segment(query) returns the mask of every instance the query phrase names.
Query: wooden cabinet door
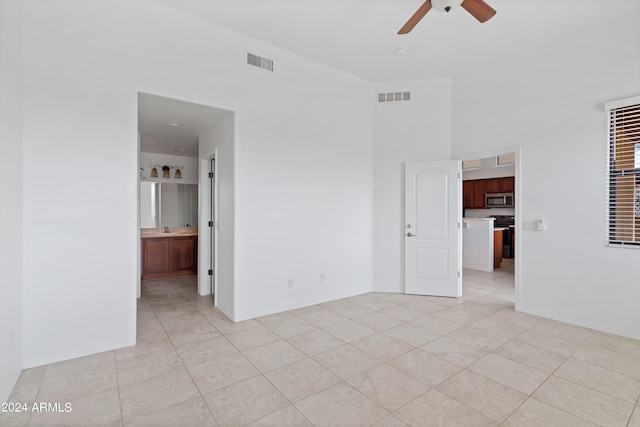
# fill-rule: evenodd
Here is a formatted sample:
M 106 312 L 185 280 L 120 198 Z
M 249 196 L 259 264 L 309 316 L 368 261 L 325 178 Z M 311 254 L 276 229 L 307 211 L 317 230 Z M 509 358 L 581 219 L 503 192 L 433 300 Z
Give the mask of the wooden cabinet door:
M 485 183 L 485 192 L 488 193 L 498 193 L 500 192 L 499 185 L 499 179 L 487 179 Z
M 498 182 L 498 192 L 503 193 L 510 193 L 514 192 L 514 177 L 504 177 L 506 178 L 501 178 L 497 180 Z
M 173 249 L 172 271 L 191 270 L 196 271 L 197 238 L 190 236 L 185 237 L 178 237 L 174 238 Z
M 159 238 L 157 239 L 143 239 L 143 277 L 153 274 L 167 273 L 171 270 L 170 249 L 170 238 Z
M 152 238 L 142 238 L 142 279 L 145 280 L 179 276 L 197 274 L 197 236 L 180 236 L 182 237 Z
M 474 208 L 474 190 L 473 181 L 463 181 L 463 208 L 466 209 Z
M 485 201 L 486 185 L 485 180 L 473 180 L 473 208 L 480 209 L 485 208 Z
M 503 244 L 503 230 L 494 230 L 494 269 L 500 268 L 502 260 Z

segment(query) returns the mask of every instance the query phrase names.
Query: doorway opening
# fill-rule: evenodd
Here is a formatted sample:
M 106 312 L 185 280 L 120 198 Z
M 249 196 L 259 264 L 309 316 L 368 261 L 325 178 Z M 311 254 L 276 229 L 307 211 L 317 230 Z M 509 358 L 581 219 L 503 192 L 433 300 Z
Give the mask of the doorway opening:
M 214 220 L 216 198 L 212 180 L 208 179 L 209 167 L 201 165 L 204 158 L 212 162 L 213 156 L 205 153 L 213 144 L 212 131 L 221 120 L 231 113 L 227 110 L 145 93 L 138 93 L 138 160 L 140 171 L 138 182 L 138 233 L 139 251 L 137 297 L 141 298 L 142 280 L 151 279 L 176 281 L 203 296 L 213 292 L 213 277 L 207 273 L 216 269 L 214 265 L 215 257 L 215 234 L 210 226 Z M 157 291 L 162 293 L 162 286 L 157 286 Z
M 519 233 L 521 221 L 520 196 L 520 167 L 521 159 L 520 148 L 509 148 L 495 151 L 476 153 L 459 157 L 462 162 L 463 200 L 463 252 L 462 256 L 464 275 L 470 281 L 482 281 L 507 288 L 512 287 L 515 310 L 519 310 L 521 293 L 519 275 L 522 258 L 520 249 L 521 241 Z

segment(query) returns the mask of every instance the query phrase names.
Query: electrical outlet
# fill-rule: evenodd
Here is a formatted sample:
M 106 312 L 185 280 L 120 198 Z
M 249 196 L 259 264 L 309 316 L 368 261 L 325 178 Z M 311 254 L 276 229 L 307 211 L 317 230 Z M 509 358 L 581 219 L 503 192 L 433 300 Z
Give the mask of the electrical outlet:
M 294 283 L 292 278 L 289 278 L 288 281 L 288 287 L 291 288 L 294 286 Z
M 523 221 L 521 225 L 521 229 L 524 231 L 546 231 L 547 227 L 546 226 L 546 222 L 542 219 L 534 219 L 536 220 L 528 221 Z

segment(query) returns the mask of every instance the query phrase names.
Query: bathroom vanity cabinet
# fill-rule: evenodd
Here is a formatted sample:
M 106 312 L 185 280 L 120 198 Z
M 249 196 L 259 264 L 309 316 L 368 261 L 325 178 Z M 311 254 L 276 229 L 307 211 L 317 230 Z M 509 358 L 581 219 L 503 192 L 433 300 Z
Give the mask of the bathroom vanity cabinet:
M 144 280 L 197 274 L 197 235 L 174 235 L 165 237 L 155 236 L 142 236 L 142 279 Z

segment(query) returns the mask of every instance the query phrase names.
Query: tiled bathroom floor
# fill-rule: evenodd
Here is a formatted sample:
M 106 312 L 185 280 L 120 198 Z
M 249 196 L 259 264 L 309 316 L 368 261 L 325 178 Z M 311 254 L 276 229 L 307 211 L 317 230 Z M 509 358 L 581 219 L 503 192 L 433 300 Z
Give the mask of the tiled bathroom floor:
M 507 259 L 503 268 L 493 273 L 464 272 L 464 297 L 457 299 L 372 293 L 238 323 L 230 322 L 212 306 L 210 297 L 198 297 L 194 277 L 145 282 L 138 309 L 138 342 L 136 346 L 24 370 L 11 396 L 10 402 L 32 402 L 71 403 L 71 412 L 0 413 L 1 426 L 272 426 L 573 426 L 640 427 L 640 342 L 515 312 L 512 268 Z

